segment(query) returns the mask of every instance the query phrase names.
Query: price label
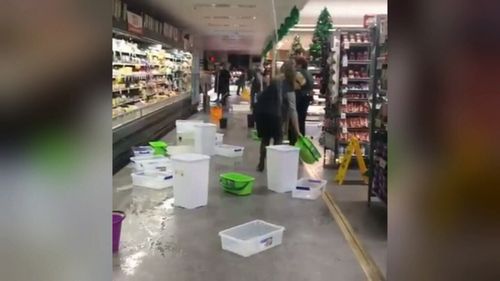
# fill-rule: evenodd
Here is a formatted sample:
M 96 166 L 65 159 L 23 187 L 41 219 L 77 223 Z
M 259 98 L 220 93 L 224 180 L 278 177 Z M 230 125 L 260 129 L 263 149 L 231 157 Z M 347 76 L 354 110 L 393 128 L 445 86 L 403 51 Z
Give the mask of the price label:
M 348 133 L 347 127 L 342 127 L 342 133 L 346 134 L 347 133 Z
M 350 42 L 349 41 L 345 41 L 344 44 L 344 49 L 349 49 L 350 47 Z
M 346 119 L 346 113 L 341 113 L 340 116 L 341 119 Z
M 342 83 L 343 85 L 347 85 L 348 83 L 348 77 L 342 77 Z
M 342 105 L 346 105 L 347 103 L 347 99 L 346 98 L 342 98 L 341 103 L 342 101 Z

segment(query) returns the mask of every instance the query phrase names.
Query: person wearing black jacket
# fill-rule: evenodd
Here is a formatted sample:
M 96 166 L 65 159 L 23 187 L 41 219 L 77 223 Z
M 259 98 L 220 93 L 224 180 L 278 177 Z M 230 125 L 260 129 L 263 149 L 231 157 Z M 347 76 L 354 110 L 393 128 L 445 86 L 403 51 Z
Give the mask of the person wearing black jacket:
M 281 144 L 283 137 L 283 125 L 290 123 L 295 133 L 300 136 L 295 100 L 294 85 L 296 72 L 293 61 L 286 61 L 281 68 L 282 73 L 274 80 L 270 84 L 258 97 L 254 112 L 257 126 L 257 131 L 258 135 L 261 139 L 260 154 L 259 162 L 257 170 L 263 172 L 266 155 L 266 148 L 270 143 L 272 138 L 274 145 Z
M 217 101 L 224 101 L 226 96 L 229 95 L 230 76 L 230 72 L 226 69 L 228 68 L 225 64 L 224 67 L 223 65 L 219 71 L 218 71 L 216 80 L 217 82 Z

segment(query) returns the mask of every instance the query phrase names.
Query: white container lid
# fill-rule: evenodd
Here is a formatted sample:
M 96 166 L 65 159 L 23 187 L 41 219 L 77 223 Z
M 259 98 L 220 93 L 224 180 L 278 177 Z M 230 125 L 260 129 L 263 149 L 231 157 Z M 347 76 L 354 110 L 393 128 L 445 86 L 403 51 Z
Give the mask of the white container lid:
M 208 160 L 210 159 L 210 157 L 206 155 L 193 153 L 182 153 L 184 154 L 173 155 L 171 158 L 171 160 L 184 162 L 195 162 L 199 161 Z
M 291 152 L 300 151 L 300 149 L 296 147 L 288 145 L 274 145 L 272 146 L 267 146 L 266 149 L 271 150 L 273 150 L 283 152 Z
M 196 123 L 192 126 L 199 127 L 218 127 L 214 124 L 210 123 Z

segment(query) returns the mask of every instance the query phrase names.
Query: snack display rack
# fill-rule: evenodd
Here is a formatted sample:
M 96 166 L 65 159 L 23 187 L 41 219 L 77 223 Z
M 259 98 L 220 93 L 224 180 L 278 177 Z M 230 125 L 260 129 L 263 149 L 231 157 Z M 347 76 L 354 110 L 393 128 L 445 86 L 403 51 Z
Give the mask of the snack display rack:
M 177 100 L 181 97 L 190 96 L 191 91 L 192 63 L 192 57 L 190 53 L 172 49 L 166 50 L 159 44 L 149 44 L 138 40 L 132 41 L 113 37 L 113 66 L 112 107 L 113 130 L 121 126 L 155 111 Z
M 388 48 L 387 50 L 388 38 L 387 26 L 388 27 L 387 15 L 377 15 L 375 22 L 375 26 L 372 27 L 372 35 L 374 42 L 374 47 L 372 53 L 374 58 L 372 66 L 374 70 L 372 84 L 377 86 L 372 88 L 372 103 L 374 107 L 371 117 L 371 136 L 372 142 L 370 150 L 370 173 L 368 193 L 368 203 L 371 203 L 372 197 L 377 197 L 387 205 L 387 186 L 388 180 L 387 176 L 388 164 L 388 153 L 387 149 L 388 145 L 387 116 L 387 109 L 388 99 L 387 90 Z
M 370 126 L 369 122 L 370 110 L 369 97 L 370 99 L 370 70 L 371 60 L 370 53 L 372 46 L 369 29 L 342 29 L 340 32 L 340 54 L 339 73 L 340 77 L 339 90 L 339 97 L 335 104 L 337 108 L 337 113 L 334 130 L 336 135 L 335 155 L 337 161 L 345 154 L 349 139 L 353 136 L 357 137 L 360 142 L 363 155 L 368 151 L 370 139 Z

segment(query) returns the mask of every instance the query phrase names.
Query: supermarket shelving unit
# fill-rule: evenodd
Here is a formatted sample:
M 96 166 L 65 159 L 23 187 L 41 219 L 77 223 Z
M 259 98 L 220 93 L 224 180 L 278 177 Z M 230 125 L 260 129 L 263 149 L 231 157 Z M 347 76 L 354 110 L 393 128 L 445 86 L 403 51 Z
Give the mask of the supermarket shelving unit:
M 159 21 L 139 10 L 140 5 L 131 1 L 113 0 L 113 88 L 112 93 L 113 99 L 113 172 L 117 171 L 128 163 L 132 146 L 141 145 L 159 138 L 175 127 L 175 120 L 187 118 L 195 112 L 198 106 L 192 103 L 198 91 L 195 73 L 200 73 L 197 69 L 196 58 L 187 52 L 183 51 L 184 44 L 180 30 L 164 22 Z M 127 13 L 132 5 L 137 15 L 141 15 L 143 19 L 143 27 L 142 34 L 128 32 Z
M 372 77 L 372 85 L 376 85 L 372 89 L 372 101 L 371 128 L 370 132 L 372 142 L 370 148 L 370 163 L 369 170 L 370 172 L 368 194 L 368 204 L 371 204 L 372 197 L 377 197 L 387 205 L 387 178 L 388 160 L 387 141 L 388 137 L 387 126 L 387 105 L 388 101 L 387 90 L 387 71 L 388 63 L 387 58 L 388 54 L 387 49 L 388 38 L 387 25 L 388 27 L 387 15 L 377 15 L 375 25 L 371 29 L 374 40 L 372 55 L 372 66 L 375 71 Z

